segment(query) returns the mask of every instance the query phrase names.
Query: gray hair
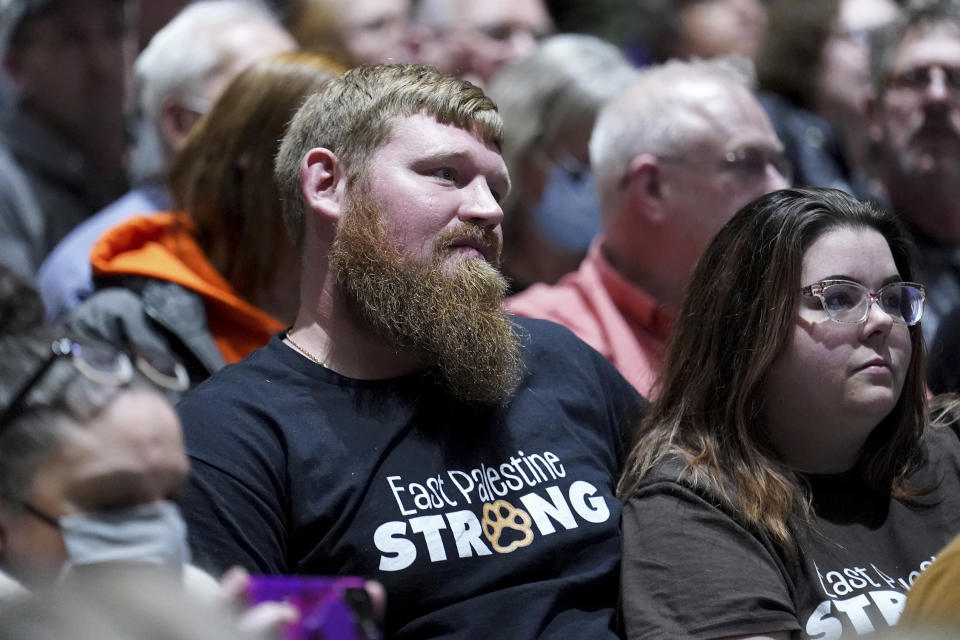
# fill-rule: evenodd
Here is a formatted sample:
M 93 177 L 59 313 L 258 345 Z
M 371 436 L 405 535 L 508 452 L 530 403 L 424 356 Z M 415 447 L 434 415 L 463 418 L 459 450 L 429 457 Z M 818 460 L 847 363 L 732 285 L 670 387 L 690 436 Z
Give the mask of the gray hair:
M 494 77 L 488 92 L 498 105 L 504 122 L 504 139 L 503 156 L 509 170 L 514 173 L 523 157 L 538 144 L 551 141 L 578 127 L 591 127 L 603 105 L 617 96 L 637 79 L 638 72 L 617 47 L 601 39 L 587 35 L 564 34 L 547 38 L 533 54 L 504 68 Z M 505 204 L 505 210 L 522 201 L 523 182 L 517 181 Z
M 504 122 L 504 156 L 509 167 L 511 161 L 542 139 L 551 139 L 577 125 L 592 122 L 604 104 L 618 95 L 637 79 L 638 72 L 617 47 L 596 37 L 587 35 L 565 34 L 547 38 L 533 54 L 504 68 L 495 76 L 488 92 L 497 104 Z
M 615 200 L 621 182 L 632 159 L 641 154 L 647 153 L 658 156 L 675 156 L 685 154 L 695 143 L 694 134 L 700 130 L 703 121 L 693 111 L 698 99 L 686 89 L 692 83 L 750 89 L 753 83 L 752 67 L 739 55 L 708 60 L 672 61 L 641 70 L 639 78 L 601 111 L 592 134 L 589 147 L 591 164 L 596 182 L 602 211 L 606 214 Z
M 882 95 L 893 68 L 893 61 L 900 44 L 909 31 L 941 23 L 952 24 L 960 29 L 960 0 L 909 0 L 893 22 L 873 34 L 871 42 L 870 70 L 873 82 L 878 95 Z
M 228 37 L 233 27 L 248 23 L 265 24 L 282 29 L 278 19 L 262 0 L 204 0 L 189 4 L 155 35 L 137 59 L 135 66 L 135 101 L 132 122 L 134 141 L 131 151 L 130 174 L 134 184 L 161 179 L 165 176 L 172 153 L 164 141 L 159 126 L 164 101 L 171 96 L 188 98 L 203 95 L 206 83 L 229 64 L 242 42 L 231 42 Z

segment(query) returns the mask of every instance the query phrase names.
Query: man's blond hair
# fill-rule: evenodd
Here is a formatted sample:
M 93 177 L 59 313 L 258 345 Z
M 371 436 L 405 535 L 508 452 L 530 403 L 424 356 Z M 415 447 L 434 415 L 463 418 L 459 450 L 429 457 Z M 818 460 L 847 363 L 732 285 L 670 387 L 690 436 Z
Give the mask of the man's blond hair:
M 345 167 L 349 188 L 362 178 L 368 161 L 374 152 L 390 140 L 393 119 L 419 114 L 431 115 L 440 123 L 453 125 L 472 132 L 499 150 L 501 145 L 502 123 L 496 104 L 475 85 L 423 65 L 392 64 L 358 67 L 331 81 L 304 103 L 291 122 L 277 155 L 274 170 L 283 202 L 283 217 L 288 230 L 296 242 L 302 237 L 304 207 L 300 187 L 300 167 L 302 159 L 311 149 L 320 147 L 330 150 Z

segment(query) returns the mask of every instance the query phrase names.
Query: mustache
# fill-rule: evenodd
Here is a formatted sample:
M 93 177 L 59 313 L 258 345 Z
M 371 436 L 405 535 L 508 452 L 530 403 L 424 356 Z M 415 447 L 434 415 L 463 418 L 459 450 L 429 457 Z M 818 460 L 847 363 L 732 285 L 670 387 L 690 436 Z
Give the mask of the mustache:
M 960 138 L 960 129 L 951 117 L 951 112 L 945 111 L 929 111 L 924 114 L 923 120 L 919 127 L 915 130 L 912 136 L 913 139 L 929 137 L 937 137 L 948 135 L 953 137 Z
M 447 249 L 456 244 L 467 243 L 475 245 L 483 254 L 487 261 L 499 268 L 502 245 L 500 237 L 490 228 L 472 223 L 466 223 L 462 225 L 442 232 L 434 241 L 434 254 L 438 256 L 443 254 Z

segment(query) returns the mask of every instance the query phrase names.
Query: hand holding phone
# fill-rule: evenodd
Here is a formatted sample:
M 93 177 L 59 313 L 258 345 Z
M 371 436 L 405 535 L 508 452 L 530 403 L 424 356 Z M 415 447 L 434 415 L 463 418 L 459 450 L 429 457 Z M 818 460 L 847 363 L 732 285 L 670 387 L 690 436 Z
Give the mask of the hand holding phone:
M 264 602 L 288 602 L 301 613 L 298 621 L 286 626 L 282 633 L 284 640 L 379 640 L 382 636 L 373 615 L 373 610 L 364 578 L 349 576 L 286 576 L 254 575 L 250 578 L 248 589 L 248 604 L 254 605 Z

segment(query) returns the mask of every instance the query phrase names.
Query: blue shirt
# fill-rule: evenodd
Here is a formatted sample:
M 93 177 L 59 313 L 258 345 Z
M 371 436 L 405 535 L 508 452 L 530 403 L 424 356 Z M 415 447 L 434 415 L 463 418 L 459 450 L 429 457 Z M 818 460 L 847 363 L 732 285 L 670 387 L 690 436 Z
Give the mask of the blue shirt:
M 166 189 L 160 184 L 145 184 L 130 191 L 75 228 L 59 242 L 42 264 L 37 274 L 37 285 L 50 320 L 55 320 L 63 316 L 92 293 L 93 289 L 90 253 L 94 245 L 106 231 L 137 215 L 147 215 L 168 209 L 170 204 Z

